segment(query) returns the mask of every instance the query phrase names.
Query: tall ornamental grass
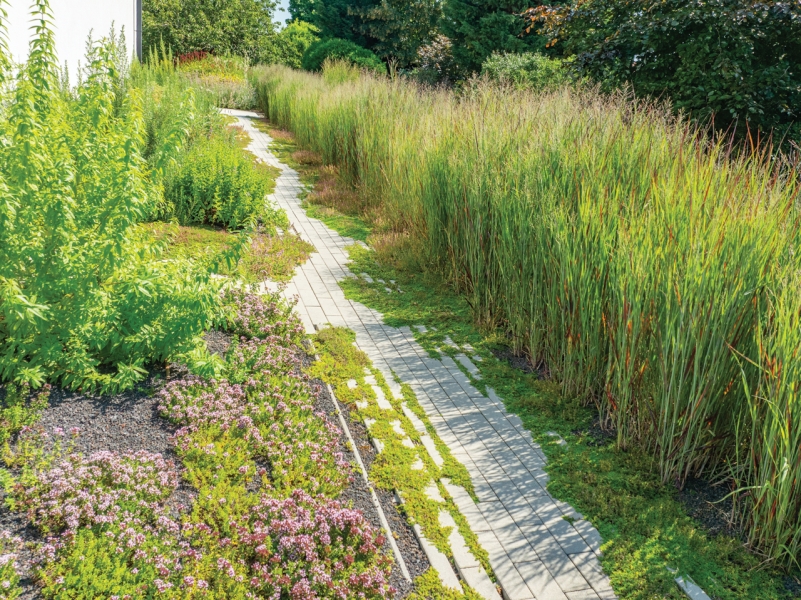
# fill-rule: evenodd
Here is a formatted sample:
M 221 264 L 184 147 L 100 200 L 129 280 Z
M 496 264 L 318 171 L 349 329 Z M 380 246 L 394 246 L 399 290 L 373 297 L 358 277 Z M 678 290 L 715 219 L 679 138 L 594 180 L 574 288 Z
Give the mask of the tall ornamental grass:
M 272 121 L 295 132 L 298 141 L 338 167 L 345 178 L 367 191 L 383 225 L 412 234 L 469 300 L 478 321 L 506 326 L 516 345 L 547 364 L 567 394 L 596 402 L 603 418 L 616 429 L 619 446 L 644 448 L 655 457 L 664 482 L 680 483 L 690 476 L 733 476 L 740 513 L 754 547 L 777 562 L 794 563 L 801 549 L 801 427 L 799 347 L 798 178 L 794 170 L 776 168 L 767 155 L 734 156 L 722 142 L 712 142 L 684 121 L 672 119 L 661 107 L 568 87 L 537 94 L 482 84 L 471 85 L 458 94 L 365 75 L 346 77 L 339 66 L 318 76 L 273 66 L 256 72 L 260 104 Z
M 206 268 L 192 262 L 163 259 L 162 248 L 135 226 L 149 215 L 160 194 L 144 156 L 145 130 L 140 91 L 127 88 L 114 58 L 120 53 L 109 40 L 92 45 L 81 81 L 75 88 L 59 87 L 51 14 L 47 0 L 36 0 L 32 10 L 35 32 L 28 61 L 15 73 L 10 67 L 7 48 L 0 44 L 0 203 L 0 380 L 39 386 L 49 380 L 71 388 L 117 390 L 131 386 L 145 376 L 148 363 L 181 359 L 198 368 L 215 365 L 201 336 L 218 313 L 219 287 Z M 185 134 L 178 124 L 176 133 L 166 138 L 180 140 Z M 0 41 L 5 37 L 5 22 L 0 17 Z M 158 152 L 168 152 L 169 143 Z

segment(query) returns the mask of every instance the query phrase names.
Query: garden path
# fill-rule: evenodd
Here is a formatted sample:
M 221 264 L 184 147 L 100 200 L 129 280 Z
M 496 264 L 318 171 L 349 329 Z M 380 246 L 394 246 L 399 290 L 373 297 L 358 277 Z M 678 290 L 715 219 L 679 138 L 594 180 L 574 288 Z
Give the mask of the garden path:
M 305 189 L 297 173 L 279 161 L 269 150 L 271 138 L 254 127 L 251 120 L 260 117 L 254 112 L 226 110 L 252 138 L 249 148 L 257 157 L 281 170 L 272 200 L 286 211 L 296 231 L 316 248 L 316 253 L 299 269 L 284 292 L 287 297 L 298 296 L 297 310 L 309 332 L 326 323 L 355 330 L 358 348 L 364 351 L 398 394 L 393 373 L 412 388 L 438 434 L 470 474 L 479 503 L 475 505 L 469 496 L 452 486 L 448 488 L 485 550 L 507 600 L 610 600 L 616 597 L 599 563 L 601 538 L 595 528 L 570 506 L 553 498 L 547 491 L 546 457 L 516 416 L 507 412 L 501 399 L 491 392 L 485 397 L 449 357 L 434 359 L 416 342 L 411 329 L 386 326 L 380 313 L 346 298 L 338 282 L 353 275 L 348 269 L 345 247 L 355 243 L 305 214 L 298 195 Z

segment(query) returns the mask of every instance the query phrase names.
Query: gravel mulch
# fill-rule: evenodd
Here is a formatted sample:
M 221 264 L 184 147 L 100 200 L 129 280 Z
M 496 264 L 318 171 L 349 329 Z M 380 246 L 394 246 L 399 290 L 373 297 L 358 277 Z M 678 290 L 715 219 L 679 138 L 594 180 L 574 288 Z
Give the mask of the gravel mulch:
M 683 489 L 679 491 L 678 497 L 688 514 L 701 524 L 704 529 L 714 537 L 721 534 L 744 541 L 742 532 L 732 521 L 733 509 L 732 498 L 725 498 L 731 491 L 724 483 L 714 485 L 708 481 L 701 479 L 687 479 Z

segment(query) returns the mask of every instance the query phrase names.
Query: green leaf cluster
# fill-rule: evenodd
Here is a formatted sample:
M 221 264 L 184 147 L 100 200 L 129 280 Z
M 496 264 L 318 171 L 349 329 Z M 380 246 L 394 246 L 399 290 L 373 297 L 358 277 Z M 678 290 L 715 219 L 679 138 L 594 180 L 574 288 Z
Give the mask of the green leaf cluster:
M 159 49 L 162 43 L 177 56 L 197 51 L 204 51 L 219 55 L 230 54 L 249 57 L 252 61 L 258 61 L 268 51 L 275 33 L 273 19 L 276 0 L 231 0 L 210 2 L 206 0 L 143 0 L 143 46 L 146 52 Z
M 145 159 L 146 133 L 141 94 L 135 89 L 127 90 L 119 103 L 119 79 L 114 46 L 108 39 L 91 45 L 81 83 L 71 91 L 59 88 L 50 10 L 46 0 L 36 2 L 33 13 L 36 29 L 28 62 L 22 66 L 0 109 L 0 380 L 39 386 L 49 379 L 71 388 L 99 387 L 109 391 L 129 387 L 144 376 L 146 364 L 197 354 L 203 346 L 200 336 L 212 320 L 219 300 L 217 288 L 208 270 L 188 261 L 161 260 L 162 247 L 134 228 L 149 214 L 161 191 L 150 180 L 150 169 Z M 172 145 L 182 142 L 184 129 L 175 129 L 153 148 L 154 164 L 164 163 Z M 1 77 L 9 81 L 11 74 L 5 69 Z
M 483 62 L 495 52 L 516 53 L 541 50 L 544 46 L 544 39 L 538 36 L 522 36 L 526 25 L 520 14 L 527 6 L 527 2 L 504 0 L 447 0 L 443 5 L 443 18 L 440 25 L 442 33 L 451 40 L 453 57 L 461 77 L 480 71 Z
M 334 38 L 319 41 L 311 45 L 303 56 L 302 64 L 303 68 L 309 71 L 320 71 L 327 60 L 340 60 L 348 62 L 354 65 L 380 73 L 385 73 L 386 69 L 382 61 L 372 52 L 348 40 Z

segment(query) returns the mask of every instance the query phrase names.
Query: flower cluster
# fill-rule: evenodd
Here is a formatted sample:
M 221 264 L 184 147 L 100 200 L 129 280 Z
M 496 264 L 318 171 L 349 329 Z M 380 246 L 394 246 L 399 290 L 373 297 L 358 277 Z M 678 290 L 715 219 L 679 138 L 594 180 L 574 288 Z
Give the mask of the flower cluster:
M 22 549 L 23 542 L 20 538 L 12 535 L 9 531 L 4 530 L 0 532 L 0 600 L 11 600 L 18 597 L 20 593 L 19 587 L 19 576 L 17 560 L 19 551 Z
M 204 464 L 213 471 L 225 472 L 232 454 L 240 454 L 246 450 L 255 458 L 266 459 L 271 470 L 271 482 L 274 487 L 287 493 L 298 487 L 314 494 L 337 494 L 350 482 L 351 470 L 339 449 L 341 432 L 325 415 L 314 411 L 313 390 L 305 376 L 284 372 L 282 377 L 271 377 L 269 370 L 264 370 L 244 384 L 232 384 L 226 381 L 205 381 L 193 377 L 171 382 L 160 393 L 160 409 L 165 417 L 183 426 L 175 435 L 175 443 L 184 459 L 195 464 Z
M 360 511 L 343 507 L 339 502 L 321 497 L 315 498 L 297 489 L 290 498 L 278 499 L 262 494 L 253 509 L 233 524 L 233 533 L 243 551 L 246 569 L 225 559 L 218 559 L 218 570 L 224 577 L 239 578 L 246 574 L 250 585 L 258 597 L 312 600 L 324 598 L 389 598 L 395 592 L 388 583 L 391 559 L 380 552 L 385 540 L 367 521 Z
M 292 311 L 292 306 L 286 302 L 277 294 L 260 295 L 237 289 L 232 289 L 225 292 L 224 303 L 234 308 L 233 313 L 227 320 L 227 327 L 229 331 L 242 336 L 260 338 L 276 337 L 283 338 L 290 343 L 298 344 L 304 338 L 304 328 L 299 318 Z
M 242 314 L 233 323 L 242 338 L 231 347 L 226 358 L 226 379 L 210 380 L 192 376 L 169 382 L 159 392 L 160 413 L 180 427 L 172 438 L 185 469 L 184 476 L 196 491 L 192 512 L 175 521 L 166 502 L 179 485 L 175 465 L 158 454 L 99 452 L 86 457 L 57 449 L 46 454 L 33 432 L 21 436 L 32 449 L 25 456 L 33 457 L 13 491 L 13 500 L 39 528 L 51 535 L 41 549 L 41 585 L 46 597 L 66 597 L 79 588 L 93 597 L 115 598 L 158 597 L 168 598 L 211 597 L 291 599 L 344 598 L 381 599 L 395 593 L 388 583 L 391 561 L 381 550 L 385 541 L 360 513 L 335 501 L 350 481 L 352 470 L 342 454 L 342 433 L 327 415 L 314 409 L 320 390 L 303 370 L 302 353 L 295 340 L 303 331 L 284 305 L 242 292 L 228 292 Z M 0 576 L 6 577 L 5 565 L 14 561 L 0 556 Z M 261 489 L 250 486 L 256 473 L 261 477 Z
M 26 510 L 31 521 L 46 532 L 63 532 L 68 536 L 73 535 L 79 527 L 142 520 L 154 520 L 164 511 L 163 501 L 171 495 L 177 486 L 178 478 L 173 464 L 160 455 L 143 451 L 123 455 L 106 451 L 95 453 L 86 458 L 79 454 L 70 454 L 56 459 L 52 466 L 20 481 L 15 487 L 14 495 L 17 505 Z

